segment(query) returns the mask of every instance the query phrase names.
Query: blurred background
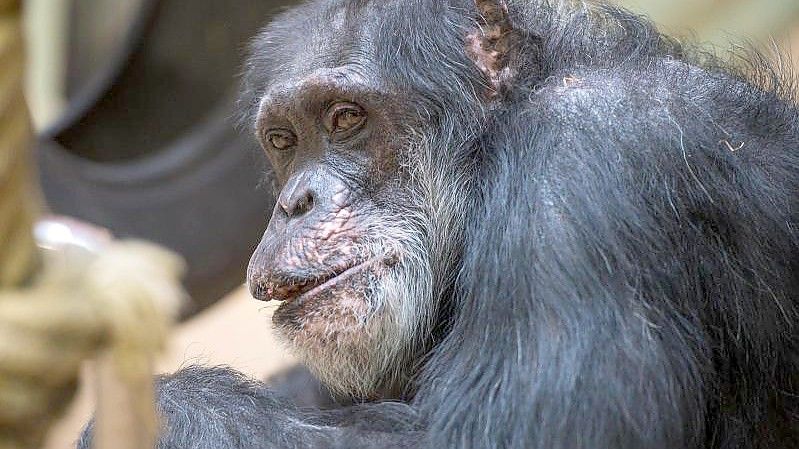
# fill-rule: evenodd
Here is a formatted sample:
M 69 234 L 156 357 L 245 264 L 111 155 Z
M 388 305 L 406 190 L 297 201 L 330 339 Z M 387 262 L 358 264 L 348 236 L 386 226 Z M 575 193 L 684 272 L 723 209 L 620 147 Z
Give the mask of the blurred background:
M 182 254 L 190 264 L 186 284 L 193 300 L 158 368 L 169 372 L 189 362 L 229 364 L 260 378 L 292 363 L 269 332 L 270 308 L 249 299 L 241 287 L 247 261 L 270 215 L 274 201 L 266 165 L 246 133 L 234 129 L 236 85 L 248 39 L 276 12 L 296 1 L 275 0 L 24 0 L 29 62 L 27 96 L 39 136 L 36 153 L 39 171 L 49 210 L 105 226 L 121 238 L 136 237 L 156 241 Z M 618 0 L 619 4 L 653 18 L 664 31 L 717 49 L 721 56 L 732 44 L 751 43 L 777 57 L 774 48 L 782 48 L 781 57 L 799 69 L 799 0 Z M 91 397 L 84 392 L 68 417 L 53 434 L 48 448 L 70 448 L 91 408 Z

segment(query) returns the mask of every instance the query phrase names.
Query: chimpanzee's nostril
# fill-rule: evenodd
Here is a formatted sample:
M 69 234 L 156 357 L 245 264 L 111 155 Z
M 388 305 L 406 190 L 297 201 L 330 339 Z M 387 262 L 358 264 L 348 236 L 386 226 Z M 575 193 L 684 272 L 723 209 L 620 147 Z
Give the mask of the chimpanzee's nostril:
M 294 209 L 294 215 L 297 216 L 303 215 L 311 211 L 313 207 L 314 203 L 314 198 L 311 192 L 309 190 L 303 197 L 299 199 Z
M 247 284 L 250 293 L 253 298 L 262 301 L 269 301 L 270 298 L 263 282 L 259 279 L 260 280 L 250 280 Z
M 303 190 L 291 192 L 290 194 L 281 197 L 278 202 L 280 207 L 289 219 L 303 216 L 312 210 L 314 206 L 314 193 L 309 189 L 303 189 Z

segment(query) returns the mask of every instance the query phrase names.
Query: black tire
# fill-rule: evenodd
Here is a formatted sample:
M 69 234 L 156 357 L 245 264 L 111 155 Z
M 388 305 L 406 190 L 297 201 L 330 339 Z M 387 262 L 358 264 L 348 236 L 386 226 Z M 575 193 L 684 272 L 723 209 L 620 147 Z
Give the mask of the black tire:
M 55 135 L 42 137 L 38 152 L 39 170 L 46 200 L 53 213 L 70 215 L 108 228 L 120 238 L 141 238 L 157 242 L 182 254 L 190 264 L 185 284 L 194 302 L 193 312 L 207 306 L 243 282 L 247 261 L 267 223 L 274 201 L 260 156 L 253 150 L 252 138 L 233 129 L 235 74 L 239 71 L 246 41 L 278 8 L 296 2 L 286 1 L 239 0 L 223 2 L 212 0 L 159 0 L 141 37 L 132 36 L 131 43 L 137 42 L 124 69 L 92 108 L 76 114 L 74 110 L 66 114 L 74 123 L 58 127 Z M 191 39 L 213 29 L 215 39 Z M 74 108 L 85 108 L 85 103 L 76 103 Z
M 208 305 L 243 282 L 246 262 L 266 223 L 274 200 L 267 191 L 255 189 L 260 180 L 253 153 L 244 151 L 246 144 L 231 128 L 224 114 L 220 117 L 211 118 L 168 150 L 150 158 L 123 164 L 98 163 L 78 157 L 53 142 L 42 144 L 39 153 L 39 166 L 44 193 L 50 208 L 55 213 L 69 215 L 109 228 L 117 236 L 123 238 L 142 238 L 162 244 L 182 254 L 188 262 L 186 285 L 194 303 L 189 313 Z

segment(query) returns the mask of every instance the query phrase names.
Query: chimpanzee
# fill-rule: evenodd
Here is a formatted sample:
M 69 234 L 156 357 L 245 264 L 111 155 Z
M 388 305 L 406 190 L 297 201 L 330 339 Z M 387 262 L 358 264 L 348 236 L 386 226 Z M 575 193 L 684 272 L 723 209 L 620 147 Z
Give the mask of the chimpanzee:
M 256 299 L 283 301 L 273 316 L 276 328 L 317 377 L 338 396 L 356 398 L 355 405 L 314 409 L 296 407 L 261 384 L 224 368 L 193 367 L 159 380 L 159 406 L 165 422 L 160 448 L 479 448 L 572 449 L 799 448 L 799 112 L 788 79 L 754 52 L 743 58 L 748 69 L 732 69 L 659 33 L 647 20 L 615 7 L 575 0 L 314 0 L 281 14 L 253 43 L 240 104 L 272 167 L 280 193 L 268 228 L 249 265 L 248 284 Z

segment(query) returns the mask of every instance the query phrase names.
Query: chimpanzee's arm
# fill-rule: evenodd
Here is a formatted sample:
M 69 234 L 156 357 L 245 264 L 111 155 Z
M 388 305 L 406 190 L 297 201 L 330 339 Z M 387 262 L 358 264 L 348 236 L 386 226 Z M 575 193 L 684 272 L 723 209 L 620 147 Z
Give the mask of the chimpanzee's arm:
M 371 404 L 325 411 L 299 409 L 284 399 L 278 397 L 264 385 L 228 368 L 191 366 L 170 375 L 159 378 L 157 382 L 157 405 L 162 422 L 162 431 L 158 445 L 158 449 L 177 449 L 198 448 L 217 449 L 362 448 L 409 448 L 418 446 L 420 435 L 416 414 L 408 405 L 397 403 Z M 90 423 L 78 443 L 78 449 L 90 449 L 92 428 Z

